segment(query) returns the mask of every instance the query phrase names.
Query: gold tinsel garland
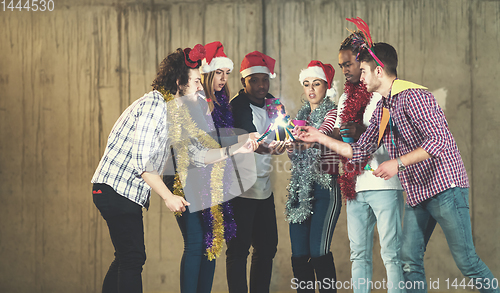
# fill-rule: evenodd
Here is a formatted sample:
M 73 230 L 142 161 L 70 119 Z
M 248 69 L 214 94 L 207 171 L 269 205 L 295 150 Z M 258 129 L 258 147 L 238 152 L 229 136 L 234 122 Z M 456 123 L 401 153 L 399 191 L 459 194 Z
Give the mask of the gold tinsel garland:
M 169 128 L 169 135 L 176 147 L 176 156 L 177 168 L 175 178 L 173 194 L 184 197 L 183 189 L 183 185 L 186 181 L 188 167 L 190 163 L 189 157 L 188 146 L 189 140 L 181 138 L 184 131 L 188 133 L 183 137 L 187 137 L 197 138 L 201 145 L 208 149 L 213 149 L 220 148 L 220 145 L 210 136 L 204 131 L 198 128 L 196 124 L 192 119 L 187 108 L 184 104 L 174 101 L 174 96 L 169 92 L 163 88 L 159 90 L 167 103 L 167 114 L 170 120 L 174 121 Z M 211 175 L 211 206 L 210 210 L 213 218 L 212 227 L 213 239 L 211 245 L 206 250 L 207 259 L 212 260 L 219 256 L 221 252 L 224 240 L 224 220 L 220 204 L 223 200 L 223 180 L 226 161 L 225 160 L 213 164 Z M 180 211 L 175 215 L 180 216 Z

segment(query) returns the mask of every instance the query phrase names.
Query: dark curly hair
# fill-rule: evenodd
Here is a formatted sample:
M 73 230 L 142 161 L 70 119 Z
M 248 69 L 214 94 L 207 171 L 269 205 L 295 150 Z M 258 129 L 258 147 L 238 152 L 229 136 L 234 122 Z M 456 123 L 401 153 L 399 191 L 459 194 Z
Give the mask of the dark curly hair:
M 177 80 L 179 80 L 179 87 L 187 84 L 189 80 L 189 69 L 197 69 L 201 65 L 201 61 L 198 61 L 198 66 L 194 68 L 190 68 L 186 65 L 184 52 L 180 47 L 177 50 L 170 54 L 160 63 L 158 72 L 156 77 L 152 84 L 153 90 L 159 90 L 163 88 L 168 91 L 174 96 L 177 92 L 178 88 L 177 84 Z
M 357 30 L 342 41 L 339 51 L 345 50 L 349 50 L 355 55 L 357 55 L 359 53 L 360 49 L 360 47 L 356 45 L 353 45 L 353 40 L 355 36 L 366 41 L 364 34 L 359 30 Z

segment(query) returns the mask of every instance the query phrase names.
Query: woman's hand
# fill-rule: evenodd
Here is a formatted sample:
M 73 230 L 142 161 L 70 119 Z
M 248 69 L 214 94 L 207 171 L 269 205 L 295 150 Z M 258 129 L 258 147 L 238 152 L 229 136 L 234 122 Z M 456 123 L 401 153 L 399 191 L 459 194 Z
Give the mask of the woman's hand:
M 251 133 L 239 135 L 238 138 L 238 143 L 246 142 L 248 139 L 249 138 L 255 140 L 256 140 L 261 137 L 261 136 L 262 135 L 257 132 L 251 132 Z
M 262 135 L 257 132 L 252 132 L 250 133 L 249 134 L 249 138 L 253 140 L 258 140 L 258 137 L 259 139 Z
M 252 137 L 254 137 L 258 135 L 256 132 L 254 136 L 249 135 L 249 136 L 246 142 L 233 153 L 231 154 L 230 152 L 230 155 L 240 153 L 244 154 L 247 153 L 251 153 L 255 151 L 259 146 L 262 142 L 257 143 L 256 139 L 252 139 Z

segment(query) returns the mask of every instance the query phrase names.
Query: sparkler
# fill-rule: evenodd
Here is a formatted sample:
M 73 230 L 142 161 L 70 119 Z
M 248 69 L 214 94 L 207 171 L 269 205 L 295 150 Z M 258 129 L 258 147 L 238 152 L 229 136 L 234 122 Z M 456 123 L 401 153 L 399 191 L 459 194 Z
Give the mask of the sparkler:
M 261 141 L 271 133 L 274 129 L 273 123 L 271 123 L 268 127 L 266 131 L 256 142 L 260 142 Z
M 286 132 L 290 137 L 292 140 L 293 141 L 295 141 L 296 140 L 289 129 L 286 127 L 285 128 Z

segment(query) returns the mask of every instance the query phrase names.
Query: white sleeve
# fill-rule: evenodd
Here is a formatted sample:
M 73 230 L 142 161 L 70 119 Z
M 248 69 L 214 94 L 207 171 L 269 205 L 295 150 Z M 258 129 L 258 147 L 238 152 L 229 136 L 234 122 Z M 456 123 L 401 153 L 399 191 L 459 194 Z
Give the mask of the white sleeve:
M 374 92 L 370 101 L 366 106 L 363 118 L 363 123 L 367 128 L 370 124 L 370 120 L 376 108 L 377 104 L 382 98 L 383 97 L 379 94 Z
M 341 118 L 342 109 L 343 111 L 344 104 L 347 98 L 345 93 L 343 93 L 339 99 L 337 111 L 337 117 L 335 123 L 334 128 L 340 128 L 341 121 L 340 116 Z

